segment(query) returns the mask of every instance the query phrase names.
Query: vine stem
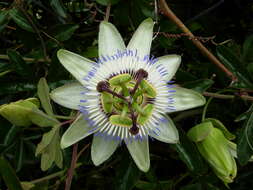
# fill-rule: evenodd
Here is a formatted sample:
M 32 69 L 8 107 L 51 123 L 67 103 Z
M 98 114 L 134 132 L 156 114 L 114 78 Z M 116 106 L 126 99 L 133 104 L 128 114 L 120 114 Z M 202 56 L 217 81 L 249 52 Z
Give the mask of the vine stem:
M 197 40 L 192 40 L 193 44 L 199 49 L 201 53 L 209 59 L 212 63 L 216 65 L 233 81 L 237 81 L 237 77 L 230 71 L 214 56 L 200 41 L 196 39 Z M 174 13 L 169 7 L 165 0 L 160 0 L 160 7 L 163 13 L 170 19 L 185 33 L 190 37 L 193 39 L 195 39 L 195 37 L 191 32 L 183 23 Z
M 203 110 L 202 117 L 202 122 L 205 120 L 206 116 L 207 109 L 209 105 L 213 98 L 214 97 L 210 97 L 206 103 Z
M 76 143 L 75 145 L 74 143 L 72 154 L 72 158 L 71 165 L 68 171 L 67 176 L 66 182 L 65 185 L 65 190 L 70 190 L 73 177 L 74 173 L 74 170 L 76 166 L 77 157 L 78 143 Z
M 239 97 L 244 100 L 253 101 L 253 97 L 252 96 L 244 95 L 228 95 L 220 94 L 209 92 L 204 92 L 203 95 L 206 96 L 215 98 L 224 99 L 233 99 L 237 97 Z
M 105 21 L 109 21 L 110 14 L 111 4 L 112 3 L 108 3 L 106 10 L 106 14 L 104 19 Z
M 27 62 L 43 62 L 47 61 L 51 62 L 51 59 L 48 58 L 48 60 L 43 59 L 39 59 L 31 58 L 23 57 L 23 60 Z M 10 60 L 9 59 L 8 55 L 0 54 L 0 59 L 6 60 Z

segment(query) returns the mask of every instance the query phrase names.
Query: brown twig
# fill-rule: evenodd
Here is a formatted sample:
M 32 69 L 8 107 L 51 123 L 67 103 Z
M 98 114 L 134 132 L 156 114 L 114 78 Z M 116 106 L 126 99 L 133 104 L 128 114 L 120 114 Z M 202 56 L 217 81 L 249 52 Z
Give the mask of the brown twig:
M 74 143 L 72 154 L 72 158 L 71 165 L 68 171 L 67 176 L 66 182 L 65 185 L 65 190 L 70 190 L 73 177 L 74 173 L 74 170 L 76 165 L 77 157 L 78 143 L 76 143 L 75 145 Z
M 220 94 L 209 92 L 204 92 L 203 95 L 205 96 L 221 99 L 233 99 L 237 97 L 239 97 L 244 100 L 253 101 L 253 97 L 252 96 L 244 95 L 230 95 Z
M 224 66 L 209 50 L 198 40 L 192 40 L 192 41 L 196 47 L 200 50 L 202 54 L 206 56 L 209 60 L 220 68 L 225 74 L 233 80 L 231 81 L 236 81 L 237 79 L 237 77 Z M 160 7 L 163 13 L 170 19 L 185 33 L 189 36 L 194 39 L 195 38 L 193 34 L 191 32 L 183 23 L 174 13 L 169 7 L 166 2 L 165 0 L 160 0 Z
M 110 11 L 111 7 L 111 3 L 108 3 L 106 10 L 106 14 L 104 19 L 105 21 L 109 21 Z

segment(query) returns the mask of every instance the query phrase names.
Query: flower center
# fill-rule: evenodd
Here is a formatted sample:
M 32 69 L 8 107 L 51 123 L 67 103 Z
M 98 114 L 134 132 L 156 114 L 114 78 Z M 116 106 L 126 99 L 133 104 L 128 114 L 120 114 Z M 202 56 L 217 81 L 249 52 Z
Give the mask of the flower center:
M 152 114 L 154 107 L 152 101 L 156 96 L 156 92 L 153 86 L 147 81 L 148 73 L 143 69 L 139 69 L 135 74 L 131 75 L 127 73 L 117 75 L 111 78 L 107 81 L 100 81 L 97 85 L 97 91 L 101 93 L 100 99 L 103 111 L 108 115 L 109 120 L 111 124 L 124 127 L 128 127 L 131 134 L 135 135 L 138 134 L 140 125 L 144 125 L 148 120 Z

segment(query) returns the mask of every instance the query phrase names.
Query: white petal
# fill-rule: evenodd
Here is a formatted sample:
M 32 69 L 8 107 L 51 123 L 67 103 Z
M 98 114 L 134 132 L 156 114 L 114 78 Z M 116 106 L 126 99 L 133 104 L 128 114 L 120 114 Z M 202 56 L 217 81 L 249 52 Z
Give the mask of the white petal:
M 135 32 L 129 43 L 127 47 L 127 49 L 133 50 L 137 50 L 138 54 L 138 55 L 141 59 L 150 54 L 151 44 L 153 36 L 153 29 L 154 23 L 152 19 L 150 18 L 147 19 L 143 21 Z
M 70 146 L 84 138 L 91 134 L 92 134 L 97 130 L 94 130 L 94 128 L 89 126 L 87 121 L 84 119 L 83 115 L 79 115 L 77 119 L 73 122 L 67 130 L 66 130 L 61 139 L 61 148 L 66 148 Z
M 170 81 L 175 74 L 178 69 L 181 62 L 181 56 L 174 54 L 170 54 L 172 55 L 168 55 L 160 57 L 159 56 L 157 63 L 156 61 L 156 65 L 162 65 L 162 66 L 166 71 L 165 79 L 166 81 Z
M 150 133 L 149 135 L 154 138 L 160 141 L 167 143 L 178 143 L 179 141 L 179 136 L 178 131 L 173 122 L 169 117 L 164 115 L 164 117 L 162 121 L 160 122 L 158 126 L 153 126 L 155 133 Z
M 149 170 L 150 166 L 149 148 L 148 138 L 144 140 L 133 140 L 132 142 L 128 142 L 127 145 L 127 147 L 132 157 L 139 169 L 143 171 L 143 172 L 147 172 Z
M 206 101 L 204 97 L 200 94 L 197 92 L 193 90 L 188 89 L 179 87 L 176 87 L 172 89 L 176 91 L 173 96 L 174 103 L 172 104 L 174 107 L 175 111 L 180 111 L 189 109 L 197 107 L 204 105 Z M 171 112 L 173 111 L 168 111 Z
M 91 149 L 91 156 L 93 163 L 97 166 L 101 164 L 105 161 L 114 153 L 118 146 L 120 141 L 116 141 L 109 139 L 103 138 L 105 137 L 95 136 L 94 134 Z
M 100 23 L 99 32 L 99 44 L 98 42 L 99 48 L 99 57 L 101 58 L 102 54 L 104 56 L 110 56 L 114 55 L 117 51 L 117 50 L 121 51 L 126 49 L 124 42 L 120 34 L 113 24 L 104 21 Z
M 92 68 L 94 61 L 92 61 L 81 56 L 72 52 L 65 50 L 61 49 L 57 52 L 57 56 L 62 65 L 81 83 L 84 84 L 84 82 L 83 78 L 87 75 L 88 71 Z
M 77 110 L 79 109 L 78 105 L 80 104 L 80 100 L 84 98 L 84 95 L 80 94 L 85 91 L 84 90 L 83 86 L 79 83 L 76 82 L 76 83 L 67 84 L 58 88 L 54 89 L 50 94 L 51 99 L 57 103 L 63 106 L 68 108 Z

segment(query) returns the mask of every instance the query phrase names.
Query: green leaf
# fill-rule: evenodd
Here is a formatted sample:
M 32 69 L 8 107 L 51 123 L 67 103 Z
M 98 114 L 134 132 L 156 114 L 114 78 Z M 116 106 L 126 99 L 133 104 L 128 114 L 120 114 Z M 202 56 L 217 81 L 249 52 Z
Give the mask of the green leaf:
M 140 180 L 136 185 L 137 188 L 143 190 L 152 190 L 157 189 L 157 183 L 154 183 L 143 181 Z
M 50 0 L 50 4 L 52 7 L 58 14 L 59 15 L 64 18 L 68 17 L 67 16 L 65 8 L 61 0 Z
M 25 99 L 27 100 L 22 100 L 5 105 L 1 106 L 0 109 L 0 114 L 9 121 L 13 124 L 19 126 L 29 126 L 33 123 L 41 127 L 45 127 L 52 126 L 59 123 L 56 119 L 48 115 L 41 111 L 37 108 L 38 105 L 32 103 L 31 99 Z
M 50 101 L 49 90 L 49 86 L 48 88 L 47 82 L 45 78 L 41 78 L 39 81 L 38 86 L 38 92 L 37 92 L 41 102 L 42 106 L 48 115 L 52 116 L 54 115 Z
M 189 170 L 196 174 L 200 174 L 206 172 L 207 170 L 207 166 L 206 168 L 202 158 L 193 142 L 189 141 L 189 140 L 183 132 L 181 132 L 180 135 L 180 143 L 174 145 L 170 145 L 175 148 L 175 149 L 178 153 L 180 158 L 187 166 Z
M 48 170 L 52 165 L 54 161 L 58 167 L 62 168 L 62 164 L 63 160 L 62 154 L 60 146 L 60 134 L 59 136 L 60 125 L 56 125 L 48 132 L 44 134 L 42 139 L 40 143 L 38 144 L 35 155 L 38 156 L 39 154 L 43 154 L 41 156 L 41 169 L 44 171 Z
M 252 104 L 249 110 L 248 109 L 249 114 L 248 118 L 245 121 L 243 125 L 243 128 L 240 133 L 238 143 L 237 150 L 238 160 L 240 164 L 245 165 L 253 154 L 253 116 L 253 106 Z
M 225 137 L 229 140 L 232 140 L 236 138 L 236 136 L 229 132 L 227 128 L 224 126 L 222 122 L 216 119 L 212 118 L 208 118 L 203 121 L 205 122 L 212 122 L 213 126 L 220 129 L 223 133 Z
M 20 75 L 25 77 L 30 76 L 31 76 L 32 72 L 30 66 L 24 61 L 22 57 L 17 51 L 9 49 L 8 51 L 7 49 L 7 54 L 10 60 L 13 65 L 13 67 L 12 65 L 14 71 L 15 71 Z
M 48 132 L 44 134 L 42 140 L 38 145 L 36 149 L 36 151 L 35 155 L 37 156 L 43 152 L 44 150 L 45 149 L 46 149 L 53 140 L 53 139 L 57 132 L 58 129 L 59 131 L 59 127 L 56 126 L 54 127 Z
M 23 190 L 20 182 L 13 169 L 9 163 L 4 157 L 0 157 L 0 172 L 2 176 L 5 183 L 9 190 Z
M 61 24 L 63 25 L 58 25 L 53 28 L 52 34 L 56 40 L 57 39 L 59 41 L 65 41 L 70 39 L 74 33 L 79 27 L 79 25 L 75 24 Z
M 15 153 L 15 159 L 17 164 L 16 167 L 16 172 L 19 172 L 21 169 L 23 165 L 24 155 L 24 143 L 22 139 L 21 139 L 18 144 L 19 145 L 16 152 Z
M 253 85 L 249 78 L 249 74 L 245 68 L 243 67 L 245 67 L 239 58 L 228 48 L 224 46 L 218 46 L 217 49 L 217 54 L 220 59 L 225 66 L 234 74 L 238 77 L 238 82 L 237 82 L 233 85 L 236 87 L 249 88 L 253 88 Z
M 3 30 L 8 23 L 9 21 L 9 14 L 7 10 L 1 10 L 0 15 L 0 33 L 2 29 Z
M 13 124 L 17 126 L 25 126 L 23 127 L 29 126 L 33 123 L 31 121 L 28 117 L 29 113 L 32 108 L 32 106 L 36 107 L 37 106 L 33 104 L 28 102 L 22 105 L 20 104 L 24 102 L 22 100 L 17 102 L 16 102 L 5 105 L 3 105 L 0 109 L 0 114 L 6 119 Z
M 30 190 L 36 186 L 32 183 L 28 182 L 21 182 L 21 183 L 23 190 Z
M 235 118 L 237 119 L 233 120 L 236 122 L 239 122 L 247 119 L 250 115 L 249 109 L 248 111 L 244 112 Z
M 14 125 L 13 125 L 6 135 L 4 139 L 4 145 L 9 146 L 15 139 L 17 135 L 20 130 L 20 127 L 18 127 Z
M 60 123 L 59 122 L 59 121 L 52 117 L 46 114 L 38 109 L 34 109 L 30 110 L 30 112 L 28 116 L 29 118 L 32 122 L 33 123 L 41 127 L 46 127 L 53 126 Z
M 20 82 L 16 81 L 17 82 L 10 82 L 2 83 L 0 86 L 0 95 L 13 94 L 20 92 L 28 92 L 36 90 L 36 85 L 35 85 L 31 83 L 24 82 Z
M 200 93 L 203 93 L 204 92 L 214 84 L 214 81 L 210 79 L 199 79 L 199 80 L 188 82 L 183 85 L 183 87 L 188 88 L 189 88 L 196 91 Z
M 15 8 L 11 8 L 13 9 L 9 10 L 9 13 L 11 17 L 18 26 L 23 29 L 30 32 L 34 32 L 33 28 L 32 27 L 25 16 L 17 9 Z
M 110 3 L 112 5 L 116 4 L 121 0 L 96 0 L 96 2 L 102 5 L 106 6 Z
M 123 159 L 120 168 L 117 169 L 118 173 L 117 174 L 116 180 L 116 184 L 115 184 L 117 188 L 115 189 L 120 190 L 129 190 L 133 189 L 133 188 L 139 179 L 141 175 L 141 173 L 140 171 L 133 162 L 128 160 L 129 159 Z
M 252 62 L 253 60 L 253 35 L 252 35 L 248 37 L 245 41 L 243 45 L 243 57 L 242 55 L 243 61 L 248 62 Z
M 0 24 L 1 26 L 4 22 L 5 23 L 6 18 L 7 20 L 8 15 L 8 11 L 4 10 L 1 10 L 0 15 Z
M 195 126 L 188 131 L 187 135 L 191 141 L 195 142 L 199 142 L 204 140 L 211 132 L 213 130 L 213 126 L 211 122 L 205 122 Z
M 179 189 L 182 190 L 202 190 L 202 187 L 200 183 L 196 183 L 198 184 L 193 184 L 187 185 Z

